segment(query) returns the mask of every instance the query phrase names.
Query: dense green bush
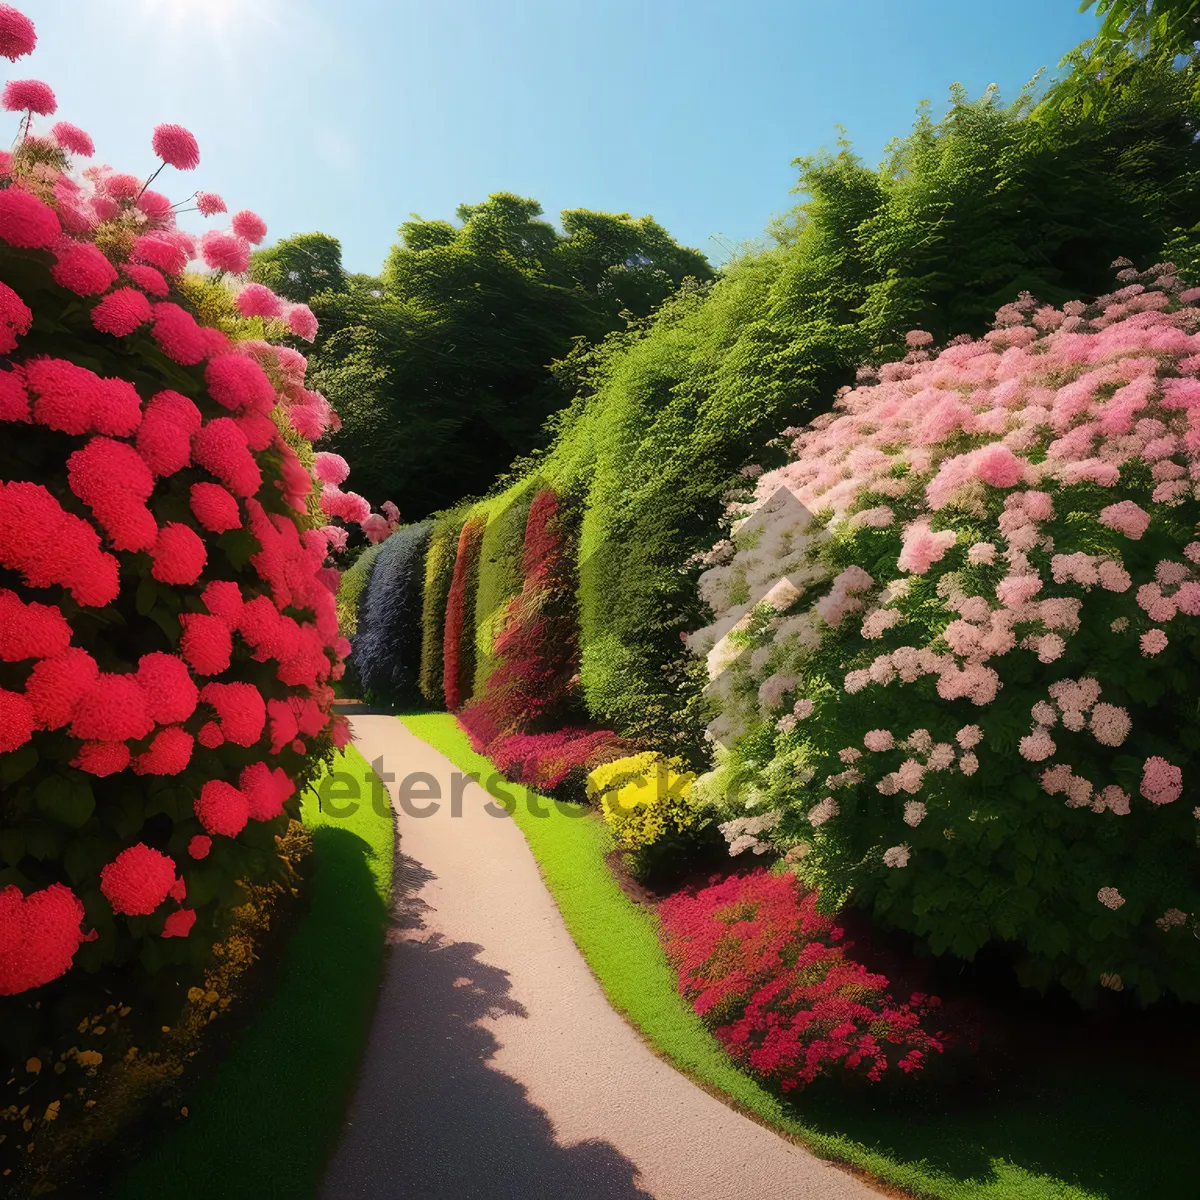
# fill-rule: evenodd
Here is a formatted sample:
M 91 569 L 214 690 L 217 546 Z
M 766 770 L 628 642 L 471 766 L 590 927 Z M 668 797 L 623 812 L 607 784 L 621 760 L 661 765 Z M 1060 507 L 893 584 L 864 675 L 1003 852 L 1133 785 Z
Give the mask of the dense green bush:
M 509 601 L 521 591 L 523 577 L 521 563 L 526 524 L 537 481 L 530 479 L 521 483 L 480 507 L 487 513 L 487 522 L 481 543 L 475 609 L 475 666 L 474 693 L 479 695 L 496 663 L 494 642 L 501 629 Z
M 355 559 L 341 574 L 337 594 L 337 608 L 340 630 L 343 636 L 353 639 L 357 631 L 360 603 L 376 559 L 382 548 L 383 543 L 375 543 L 363 547 Z
M 465 512 L 440 514 L 432 526 L 425 561 L 425 576 L 422 592 L 419 690 L 428 703 L 440 709 L 444 704 L 442 685 L 445 617 L 460 532 L 465 521 Z
M 367 699 L 399 704 L 418 695 L 421 629 L 420 621 L 425 570 L 425 554 L 432 525 L 431 521 L 399 528 L 381 544 L 360 602 L 358 627 L 350 659 Z

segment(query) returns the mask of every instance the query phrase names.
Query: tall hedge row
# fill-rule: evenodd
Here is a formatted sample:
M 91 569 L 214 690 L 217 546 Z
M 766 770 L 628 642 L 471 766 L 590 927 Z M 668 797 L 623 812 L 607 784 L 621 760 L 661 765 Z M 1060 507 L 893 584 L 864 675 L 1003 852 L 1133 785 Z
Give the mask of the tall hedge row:
M 876 171 L 866 167 L 847 150 L 800 161 L 800 187 L 809 197 L 776 231 L 778 247 L 735 264 L 713 287 L 685 291 L 653 319 L 614 339 L 579 367 L 588 394 L 540 470 L 553 480 L 556 467 L 587 472 L 588 484 L 580 557 L 583 683 L 591 713 L 626 733 L 646 734 L 701 763 L 707 753 L 699 737 L 699 680 L 680 658 L 680 634 L 701 622 L 694 586 L 684 565 L 720 523 L 722 497 L 744 465 L 774 465 L 767 445 L 782 429 L 827 409 L 860 362 L 902 355 L 904 332 L 918 326 L 940 339 L 984 332 L 995 310 L 1026 289 L 1047 304 L 1102 293 L 1111 287 L 1110 263 L 1122 254 L 1149 265 L 1193 235 L 1200 145 L 1196 140 L 1195 72 L 1148 63 L 1102 113 L 1033 110 L 1026 96 L 1006 108 L 991 94 L 972 104 L 956 91 L 950 113 L 939 123 L 925 115 Z
M 442 687 L 445 706 L 451 712 L 458 710 L 473 694 L 475 671 L 475 640 L 474 625 L 480 551 L 486 517 L 480 514 L 471 516 L 464 524 L 459 536 L 446 606 L 443 633 Z
M 397 704 L 417 696 L 420 664 L 422 596 L 425 572 L 425 559 L 432 521 L 400 528 L 379 545 L 359 607 L 359 616 L 352 654 L 361 688 L 369 698 Z
M 360 607 L 375 560 L 382 548 L 383 543 L 374 543 L 364 548 L 350 566 L 341 573 L 337 594 L 337 611 L 340 630 L 343 635 L 352 639 L 357 634 Z
M 461 529 L 465 518 L 459 514 L 452 513 L 440 516 L 433 524 L 426 554 L 421 616 L 421 647 L 419 688 L 424 701 L 436 707 L 442 707 L 444 700 L 442 689 L 444 632 L 445 615 Z
M 797 161 L 804 201 L 772 229 L 776 245 L 730 264 L 715 284 L 688 283 L 656 313 L 595 347 L 581 347 L 555 370 L 577 399 L 551 423 L 556 437 L 547 453 L 517 468 L 506 491 L 438 519 L 430 542 L 422 623 L 421 691 L 429 702 L 443 704 L 444 623 L 458 535 L 468 514 L 486 518 L 475 589 L 473 637 L 459 658 L 475 657 L 464 695 L 481 687 L 494 666 L 495 620 L 518 585 L 517 550 L 533 482 L 579 497 L 578 599 L 583 693 L 593 720 L 704 765 L 704 675 L 682 649 L 681 635 L 706 620 L 688 561 L 708 547 L 740 470 L 782 462 L 777 432 L 828 409 L 860 363 L 902 355 L 903 333 L 917 325 L 939 338 L 984 332 L 995 310 L 1026 290 L 1050 304 L 1101 293 L 1111 285 L 1110 261 L 1123 254 L 1148 264 L 1169 251 L 1185 266 L 1191 260 L 1200 144 L 1195 141 L 1194 69 L 1141 63 L 1102 111 L 1034 105 L 1026 92 L 1005 106 L 993 91 L 973 102 L 956 90 L 941 122 L 922 111 L 910 136 L 895 143 L 878 169 L 865 166 L 847 147 Z
M 474 694 L 480 694 L 497 663 L 495 640 L 500 633 L 509 602 L 522 588 L 522 548 L 528 514 L 536 490 L 532 479 L 501 495 L 487 505 L 488 517 L 480 548 L 474 622 L 475 648 Z

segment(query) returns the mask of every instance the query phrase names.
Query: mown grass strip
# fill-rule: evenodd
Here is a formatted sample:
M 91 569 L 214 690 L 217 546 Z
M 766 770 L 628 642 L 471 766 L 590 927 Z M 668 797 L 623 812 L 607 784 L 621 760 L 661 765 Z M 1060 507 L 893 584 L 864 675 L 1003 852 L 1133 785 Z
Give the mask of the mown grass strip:
M 213 1073 L 189 1100 L 189 1115 L 120 1178 L 113 1194 L 117 1200 L 203 1200 L 282 1197 L 294 1200 L 315 1196 L 323 1169 L 336 1144 L 362 1056 L 378 992 L 392 877 L 394 829 L 391 813 L 377 814 L 371 805 L 360 805 L 352 816 L 335 820 L 320 811 L 317 798 L 311 791 L 303 797 L 302 817 L 313 833 L 316 864 L 309 907 L 287 945 L 274 988 Z M 334 769 L 355 775 L 365 789 L 374 774 L 360 754 L 350 746 L 339 757 Z

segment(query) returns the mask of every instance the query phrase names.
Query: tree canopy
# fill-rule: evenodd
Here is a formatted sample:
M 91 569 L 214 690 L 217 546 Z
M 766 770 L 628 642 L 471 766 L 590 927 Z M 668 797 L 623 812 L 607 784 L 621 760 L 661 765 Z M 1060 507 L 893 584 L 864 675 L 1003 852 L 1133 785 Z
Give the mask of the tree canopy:
M 252 279 L 269 287 L 278 294 L 295 303 L 309 303 L 317 293 L 329 291 L 340 292 L 346 286 L 346 274 L 342 265 L 340 241 L 321 232 L 293 235 L 272 247 L 256 251 L 252 258 L 250 273 Z
M 623 325 L 622 314 L 649 315 L 689 277 L 709 279 L 713 272 L 700 252 L 679 246 L 653 218 L 576 209 L 562 213 L 562 234 L 544 219 L 537 201 L 499 192 L 481 203 L 459 206 L 456 224 L 414 216 L 400 227 L 400 241 L 390 250 L 379 279 L 349 276 L 332 266 L 335 241 L 316 234 L 287 240 L 255 261 L 264 281 L 281 290 L 266 272 L 285 278 L 296 294 L 312 285 L 314 260 L 339 282 L 307 297 L 322 320 L 322 334 L 312 361 L 315 381 L 337 399 L 343 423 L 336 447 L 356 464 L 356 479 L 370 495 L 391 495 L 408 518 L 416 518 L 487 486 L 515 458 L 537 447 L 545 419 L 568 401 L 549 368 L 580 340 L 590 344 Z

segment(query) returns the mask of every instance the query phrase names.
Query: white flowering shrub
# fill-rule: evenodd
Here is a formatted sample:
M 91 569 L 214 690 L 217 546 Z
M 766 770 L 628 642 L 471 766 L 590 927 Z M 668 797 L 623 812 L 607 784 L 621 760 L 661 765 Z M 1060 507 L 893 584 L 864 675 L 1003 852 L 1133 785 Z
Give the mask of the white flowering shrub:
M 696 794 L 721 808 L 734 852 L 779 851 L 831 907 L 851 901 L 926 939 L 935 951 L 969 958 L 991 941 L 1011 942 L 1028 983 L 1062 982 L 1080 997 L 1100 986 L 1200 998 L 1200 945 L 1193 915 L 1200 907 L 1200 856 L 1197 852 L 1200 670 L 1200 288 L 1182 292 L 1169 263 L 1142 274 L 1120 261 L 1123 288 L 1089 306 L 1040 307 L 1027 295 L 999 312 L 994 330 L 979 341 L 961 337 L 935 355 L 929 335 L 914 330 L 907 359 L 864 374 L 829 413 L 790 435 L 795 460 L 756 479 L 754 501 L 735 505 L 732 537 L 714 548 L 699 586 L 716 619 L 688 640 L 708 661 L 718 705 L 716 770 L 697 781 Z

